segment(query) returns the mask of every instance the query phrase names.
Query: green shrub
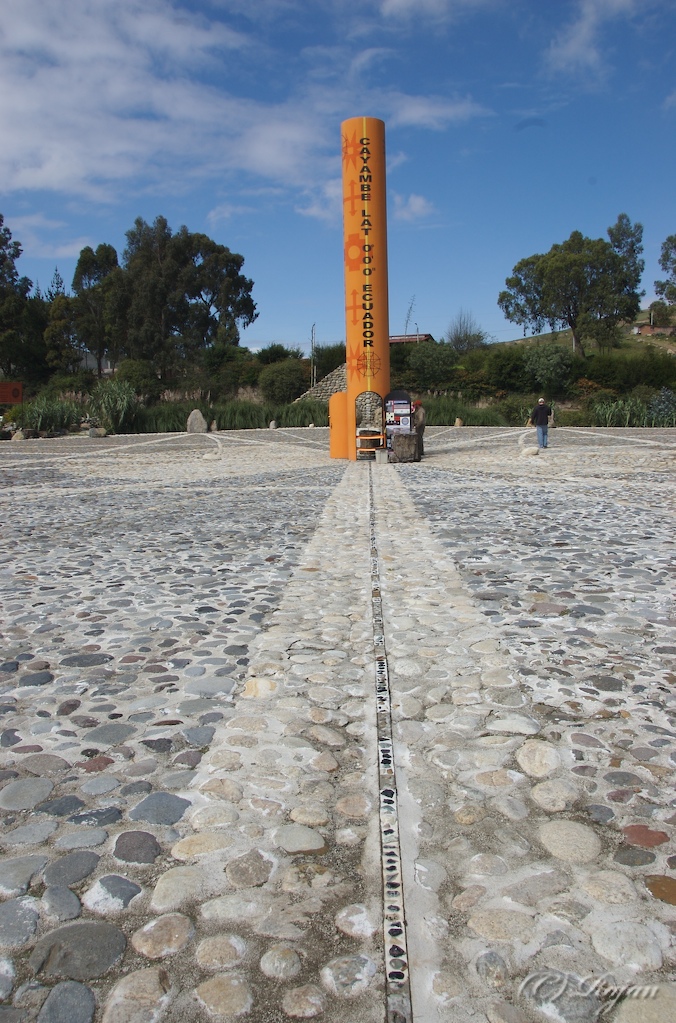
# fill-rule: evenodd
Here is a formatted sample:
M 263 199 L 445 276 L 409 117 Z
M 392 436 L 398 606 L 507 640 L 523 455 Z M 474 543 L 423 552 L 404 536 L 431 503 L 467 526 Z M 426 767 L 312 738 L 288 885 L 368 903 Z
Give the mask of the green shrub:
M 216 412 L 205 400 L 196 401 L 163 401 L 148 407 L 139 406 L 136 412 L 133 425 L 136 433 L 166 433 L 185 432 L 189 415 L 195 408 L 200 409 L 208 425 L 216 418 Z
M 332 345 L 320 346 L 316 346 L 315 351 L 315 357 L 317 369 L 317 380 L 319 381 L 346 362 L 346 344 L 341 342 Z M 393 346 L 390 354 L 392 360 L 392 350 L 401 346 Z
M 464 426 L 473 426 L 496 427 L 509 425 L 506 420 L 498 411 L 491 407 L 479 408 L 471 406 L 465 406 L 459 413 L 459 418 L 462 418 Z
M 92 393 L 89 406 L 92 416 L 107 430 L 114 433 L 129 432 L 133 426 L 141 404 L 140 400 L 131 384 L 127 381 L 114 378 L 106 381 L 100 381 Z
M 257 354 L 258 361 L 263 365 L 269 365 L 285 361 L 289 359 L 303 359 L 303 354 L 301 348 L 286 348 L 282 343 L 273 343 L 259 350 Z
M 268 427 L 270 421 L 275 418 L 275 407 L 268 404 L 263 405 L 252 402 L 242 401 L 232 401 L 214 408 L 214 417 L 216 421 L 218 430 L 261 429 Z
M 457 392 L 459 398 L 467 402 L 476 401 L 495 393 L 496 387 L 490 384 L 485 370 L 470 371 L 465 368 L 458 366 L 454 372 L 452 389 Z
M 575 409 L 557 411 L 555 419 L 556 425 L 562 427 L 588 427 L 594 425 L 593 420 L 593 416 L 587 411 L 583 409 L 573 410 Z
M 648 416 L 647 409 L 644 403 L 638 399 L 632 397 L 624 399 L 617 399 L 613 401 L 596 401 L 592 403 L 591 408 L 593 419 L 593 425 L 605 427 L 643 427 L 648 425 Z
M 151 401 L 158 399 L 163 387 L 152 364 L 149 360 L 135 359 L 125 359 L 120 363 L 115 375 L 115 380 L 129 383 L 137 395 Z
M 424 403 L 427 426 L 450 426 L 454 425 L 456 418 L 460 418 L 465 426 L 504 426 L 509 425 L 505 417 L 494 407 L 478 408 L 463 404 L 457 399 L 445 397 L 425 398 Z
M 527 349 L 525 345 L 496 345 L 489 348 L 485 368 L 485 375 L 488 383 L 495 389 L 503 389 L 509 391 L 529 391 L 531 384 L 525 366 L 525 360 Z
M 275 418 L 279 426 L 286 427 L 306 427 L 313 423 L 316 427 L 328 426 L 328 405 L 321 402 L 306 400 L 292 403 L 283 407 L 276 412 Z
M 290 403 L 300 396 L 308 387 L 309 381 L 308 367 L 299 358 L 290 358 L 282 361 L 269 364 L 264 367 L 258 379 L 258 384 L 267 402 L 280 405 Z
M 40 391 L 40 396 L 51 398 L 59 398 L 70 393 L 90 394 L 96 383 L 96 376 L 92 370 L 82 370 L 76 373 L 70 374 L 58 373 L 54 374 Z
M 153 406 L 137 408 L 134 424 L 137 433 L 162 433 L 185 432 L 189 413 L 185 409 L 183 403 L 161 402 Z
M 659 392 L 654 388 L 644 384 L 638 384 L 631 390 L 630 395 L 632 397 L 641 400 L 644 404 L 648 405 L 651 399 Z
M 560 394 L 565 393 L 570 383 L 573 360 L 573 356 L 571 351 L 553 342 L 528 346 L 524 356 L 524 370 L 532 386 L 538 387 L 547 394 Z
M 230 344 L 218 343 L 202 352 L 198 363 L 193 367 L 190 375 L 192 384 L 209 391 L 214 398 L 226 400 L 237 391 L 238 387 L 243 386 L 256 387 L 262 365 L 258 359 L 246 348 Z
M 508 397 L 493 404 L 491 408 L 503 417 L 509 426 L 525 426 L 537 401 L 537 397 L 525 395 L 518 395 Z
M 599 353 L 589 356 L 585 363 L 583 372 L 575 374 L 582 376 L 604 387 L 617 392 L 624 393 L 631 391 L 635 386 L 640 384 L 655 388 L 668 387 L 676 385 L 676 359 L 665 352 L 659 351 L 651 346 L 637 353 Z
M 418 390 L 444 389 L 448 387 L 452 379 L 454 368 L 458 361 L 457 352 L 451 346 L 441 342 L 427 341 L 410 346 L 410 351 L 408 357 L 408 370 L 413 380 L 413 389 Z
M 647 418 L 649 426 L 672 427 L 676 426 L 676 394 L 671 390 L 667 388 L 662 388 L 661 391 L 650 400 L 647 406 Z
M 40 395 L 33 401 L 17 408 L 14 419 L 19 428 L 51 433 L 62 431 L 78 425 L 82 417 L 82 407 L 76 402 L 72 400 L 62 400 L 45 395 Z

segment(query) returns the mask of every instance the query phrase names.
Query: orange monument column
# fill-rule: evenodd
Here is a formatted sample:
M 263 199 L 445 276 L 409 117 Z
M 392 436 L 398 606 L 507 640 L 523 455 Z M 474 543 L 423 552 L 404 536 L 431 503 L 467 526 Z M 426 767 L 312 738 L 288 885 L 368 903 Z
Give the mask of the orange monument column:
M 355 117 L 341 123 L 344 225 L 344 264 L 346 320 L 347 398 L 347 457 L 356 461 L 356 398 L 364 391 L 376 392 L 383 400 L 390 389 L 385 147 L 385 128 L 383 120 L 369 117 Z

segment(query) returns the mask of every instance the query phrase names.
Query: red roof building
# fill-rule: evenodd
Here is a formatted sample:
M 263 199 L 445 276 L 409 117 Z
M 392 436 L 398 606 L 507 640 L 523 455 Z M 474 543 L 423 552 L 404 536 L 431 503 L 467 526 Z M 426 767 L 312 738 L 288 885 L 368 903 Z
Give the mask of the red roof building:
M 430 342 L 435 342 L 435 340 L 431 334 L 425 333 L 415 333 L 417 334 L 397 335 L 392 335 L 389 339 L 390 344 L 411 343 Z

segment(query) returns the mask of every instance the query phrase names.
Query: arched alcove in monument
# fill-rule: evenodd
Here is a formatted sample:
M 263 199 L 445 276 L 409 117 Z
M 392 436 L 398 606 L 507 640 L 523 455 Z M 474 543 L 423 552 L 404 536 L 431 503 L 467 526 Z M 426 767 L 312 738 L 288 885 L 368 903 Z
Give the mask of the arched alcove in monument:
M 355 412 L 357 447 L 357 458 L 374 458 L 376 450 L 383 447 L 385 442 L 384 427 L 383 398 L 375 391 L 364 391 L 357 395 L 355 402 Z

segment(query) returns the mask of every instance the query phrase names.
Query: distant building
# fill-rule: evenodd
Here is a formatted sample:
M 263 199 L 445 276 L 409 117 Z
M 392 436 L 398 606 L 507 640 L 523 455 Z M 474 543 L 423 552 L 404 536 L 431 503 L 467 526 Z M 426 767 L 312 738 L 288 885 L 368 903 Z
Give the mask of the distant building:
M 97 371 L 97 360 L 91 353 L 86 352 L 82 358 L 81 365 L 83 369 Z M 113 376 L 115 369 L 114 364 L 107 358 L 102 359 L 102 372 L 103 376 Z
M 434 337 L 428 333 L 415 333 L 417 334 L 397 335 L 391 335 L 389 339 L 390 344 L 410 343 L 431 342 L 435 342 Z
M 657 334 L 664 335 L 670 335 L 674 333 L 674 328 L 671 326 L 654 326 L 650 324 L 643 324 L 632 327 L 632 332 L 634 335 L 649 336 Z

